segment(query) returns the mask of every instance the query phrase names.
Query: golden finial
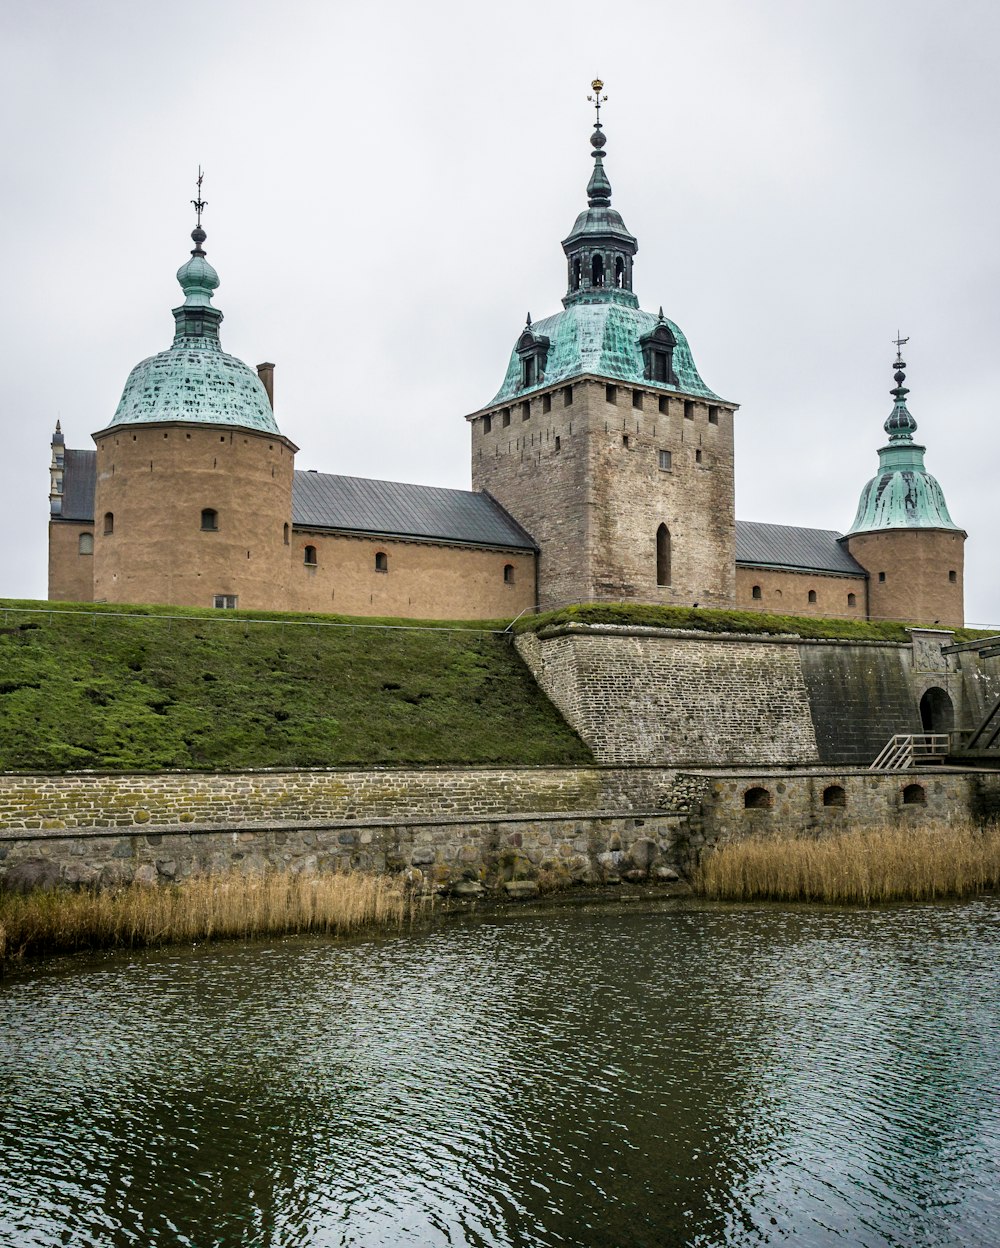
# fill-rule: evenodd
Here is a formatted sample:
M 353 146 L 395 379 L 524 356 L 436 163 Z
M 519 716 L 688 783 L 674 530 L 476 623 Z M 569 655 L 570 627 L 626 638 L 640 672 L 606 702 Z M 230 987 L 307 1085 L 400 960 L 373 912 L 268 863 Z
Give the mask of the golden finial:
M 596 113 L 596 127 L 600 129 L 600 108 L 602 103 L 607 101 L 607 95 L 601 95 L 604 85 L 603 81 L 596 77 L 592 82 L 591 86 L 595 94 L 587 96 L 588 100 L 595 103 Z

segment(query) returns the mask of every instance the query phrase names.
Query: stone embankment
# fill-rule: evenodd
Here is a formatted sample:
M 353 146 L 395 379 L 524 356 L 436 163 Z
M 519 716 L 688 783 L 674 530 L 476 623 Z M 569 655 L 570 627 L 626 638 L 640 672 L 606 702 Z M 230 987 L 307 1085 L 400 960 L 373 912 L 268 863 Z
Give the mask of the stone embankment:
M 860 769 L 774 768 L 679 770 L 659 767 L 442 768 L 151 775 L 0 775 L 0 887 L 17 888 L 168 882 L 224 870 L 361 871 L 407 872 L 412 882 L 472 897 L 489 888 L 520 896 L 562 885 L 674 880 L 685 875 L 707 846 L 763 829 L 820 835 L 845 828 L 904 821 L 944 823 L 957 817 L 983 816 L 1000 808 L 1000 774 L 949 769 L 879 774 Z

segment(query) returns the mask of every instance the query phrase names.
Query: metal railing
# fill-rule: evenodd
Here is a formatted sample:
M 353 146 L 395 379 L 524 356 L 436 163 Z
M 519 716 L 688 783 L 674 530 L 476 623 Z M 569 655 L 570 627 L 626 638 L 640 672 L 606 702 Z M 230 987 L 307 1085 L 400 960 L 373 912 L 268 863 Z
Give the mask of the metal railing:
M 942 763 L 948 755 L 950 748 L 950 736 L 946 733 L 939 734 L 897 734 L 892 737 L 869 768 L 871 770 L 902 770 L 911 768 L 918 763 Z

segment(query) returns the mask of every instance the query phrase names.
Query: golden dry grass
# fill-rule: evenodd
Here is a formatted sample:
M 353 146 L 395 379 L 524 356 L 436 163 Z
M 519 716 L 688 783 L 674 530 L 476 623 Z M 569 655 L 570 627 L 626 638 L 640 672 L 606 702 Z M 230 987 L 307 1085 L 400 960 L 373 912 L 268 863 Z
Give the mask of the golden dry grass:
M 1000 884 L 1000 827 L 994 824 L 980 827 L 967 821 L 944 826 L 886 826 L 850 830 L 820 839 L 805 835 L 756 835 L 723 844 L 705 855 L 694 880 L 696 890 L 706 897 L 729 900 L 798 900 L 845 904 L 868 904 L 898 900 L 922 900 L 969 895 Z
M 127 947 L 228 938 L 250 938 L 287 933 L 323 933 L 342 935 L 370 928 L 400 926 L 426 899 L 413 898 L 400 879 L 359 873 L 312 875 L 273 872 L 261 875 L 219 874 L 161 887 L 131 885 L 111 890 L 37 891 L 26 895 L 0 894 L 0 965 L 6 957 L 104 947 Z

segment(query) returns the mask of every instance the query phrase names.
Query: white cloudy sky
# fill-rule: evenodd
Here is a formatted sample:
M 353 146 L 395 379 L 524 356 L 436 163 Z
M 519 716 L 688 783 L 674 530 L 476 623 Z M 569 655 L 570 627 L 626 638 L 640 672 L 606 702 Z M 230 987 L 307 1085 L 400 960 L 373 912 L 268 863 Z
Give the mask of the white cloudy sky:
M 566 283 L 560 243 L 582 205 L 589 169 L 590 79 L 606 79 L 607 166 L 617 206 L 640 243 L 634 283 L 643 307 L 664 309 L 686 332 L 705 381 L 738 403 L 737 514 L 742 518 L 843 529 L 850 524 L 888 413 L 894 331 L 909 334 L 910 406 L 956 521 L 967 529 L 967 617 L 1000 626 L 1000 580 L 996 577 L 1000 236 L 998 138 L 1000 7 L 995 0 L 507 0 L 503 3 L 216 0 L 185 6 L 136 0 L 0 0 L 0 97 L 5 453 L 0 461 L 0 596 L 44 597 L 49 433 L 60 416 L 70 446 L 84 447 L 112 415 L 131 365 L 171 342 L 174 273 L 189 251 L 194 171 L 204 165 L 208 254 L 220 273 L 224 347 L 249 363 L 275 360 L 277 421 L 301 449 L 299 467 L 460 487 L 469 486 L 467 414 L 493 397 L 527 310 L 537 319 L 557 309 Z

